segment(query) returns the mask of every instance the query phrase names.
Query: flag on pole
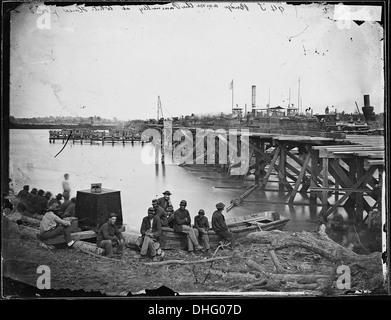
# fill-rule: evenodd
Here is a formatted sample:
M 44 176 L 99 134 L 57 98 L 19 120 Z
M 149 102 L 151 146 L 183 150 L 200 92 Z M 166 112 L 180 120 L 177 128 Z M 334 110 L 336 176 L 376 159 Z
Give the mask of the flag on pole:
M 230 84 L 230 90 L 233 90 L 233 79 Z

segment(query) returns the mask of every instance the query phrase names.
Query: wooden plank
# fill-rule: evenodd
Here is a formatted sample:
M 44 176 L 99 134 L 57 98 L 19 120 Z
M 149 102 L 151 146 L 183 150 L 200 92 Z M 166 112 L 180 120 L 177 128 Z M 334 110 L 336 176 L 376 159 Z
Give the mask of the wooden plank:
M 302 160 L 293 154 L 288 150 L 285 147 L 281 146 L 286 149 L 285 150 L 286 155 L 288 156 L 302 167 L 303 167 L 304 163 L 304 160 Z M 318 170 L 318 176 L 316 176 L 317 180 L 318 183 L 322 183 L 322 179 L 321 178 L 322 176 Z M 312 171 L 312 165 L 311 167 L 307 166 L 306 171 L 312 176 L 313 176 Z M 293 167 L 292 165 L 287 162 L 286 162 L 288 166 L 288 164 Z M 299 173 L 299 172 L 296 168 L 297 172 L 298 175 Z
M 319 178 L 318 175 L 318 171 L 319 163 L 318 165 L 319 159 L 319 151 L 313 149 L 310 151 L 311 155 L 311 169 L 312 173 L 310 177 L 310 187 L 317 187 L 317 182 Z M 316 202 L 317 194 L 313 192 L 310 192 L 310 203 L 312 204 L 316 204 Z
M 71 233 L 71 236 L 73 240 L 78 240 L 91 239 L 96 238 L 97 234 L 93 231 L 92 230 L 88 230 L 88 231 L 77 232 Z M 60 235 L 56 237 L 51 239 L 45 240 L 47 239 L 39 239 L 46 244 L 51 245 L 56 244 L 65 243 L 65 239 L 63 235 Z
M 363 194 L 357 194 L 356 192 L 356 222 L 361 223 L 363 220 L 363 215 L 364 201 Z M 362 158 L 357 158 L 357 179 L 360 179 L 364 174 L 364 163 Z
M 336 190 L 340 189 L 339 188 L 339 182 L 336 176 L 334 174 L 335 184 L 334 186 Z M 334 163 L 335 161 L 335 164 L 338 168 L 339 166 L 339 159 L 332 159 L 330 163 L 331 166 L 333 161 Z M 338 201 L 339 197 L 339 192 L 337 191 L 335 193 L 335 201 Z
M 324 150 L 326 148 L 340 148 L 340 149 L 348 147 L 373 147 L 373 145 L 367 144 L 369 145 L 364 145 L 348 144 L 344 144 L 342 145 L 334 145 L 316 146 L 312 146 L 312 149 L 315 150 Z
M 280 180 L 274 181 L 279 183 L 279 190 L 280 192 L 284 190 L 282 188 L 281 190 L 281 185 L 285 186 L 288 190 L 289 191 L 291 191 L 293 189 L 289 182 L 287 181 L 285 177 L 280 177 L 279 175 L 278 179 Z M 280 174 L 279 172 L 280 168 L 275 163 L 274 167 L 278 174 L 278 175 Z M 291 174 L 288 174 L 286 175 L 291 176 Z M 292 178 L 296 179 L 295 177 Z M 270 182 L 272 182 L 271 180 Z
M 366 164 L 370 166 L 384 166 L 385 161 L 383 160 L 385 159 L 379 160 L 368 160 L 366 158 L 364 164 Z
M 317 187 L 315 188 L 311 188 L 312 191 L 333 191 L 340 192 L 365 193 L 371 193 L 372 191 L 373 190 L 368 188 L 366 189 L 348 188 L 338 188 L 338 189 L 330 187 L 329 188 Z
M 285 148 L 281 148 L 279 160 L 278 171 L 279 186 L 279 190 L 282 191 L 284 190 L 284 186 L 286 181 L 286 172 L 285 167 L 286 157 Z M 289 187 L 290 188 L 291 188 L 290 184 Z
M 308 165 L 311 158 L 311 154 L 309 152 L 306 156 L 303 166 L 299 175 L 297 179 L 294 187 L 292 191 L 288 201 L 292 203 L 297 193 L 299 187 L 306 172 L 306 169 Z
M 359 157 L 365 157 L 376 158 L 383 159 L 385 154 L 384 151 L 380 152 L 374 151 L 362 151 L 358 152 L 354 152 L 354 156 L 355 155 Z
M 356 182 L 354 184 L 352 187 L 352 189 L 357 188 L 359 188 L 370 176 L 374 174 L 374 173 L 377 169 L 374 167 L 370 167 L 364 175 Z M 344 201 L 350 196 L 352 192 L 348 192 L 343 196 L 335 203 L 323 214 L 325 218 L 326 218 Z
M 324 171 L 323 186 L 324 188 L 328 188 L 328 175 L 329 171 L 328 169 L 329 159 L 327 158 L 323 158 L 323 165 Z M 328 194 L 326 191 L 322 191 L 322 205 L 326 206 L 327 204 L 327 200 Z
M 295 176 L 290 173 L 286 171 L 285 172 L 286 176 L 291 179 L 292 179 L 295 183 L 297 179 L 296 176 Z M 277 166 L 275 163 L 274 168 L 277 172 L 277 174 L 279 173 L 279 169 L 278 164 Z M 285 181 L 287 181 L 286 178 Z
M 272 160 L 270 164 L 267 172 L 262 182 L 261 188 L 264 188 L 266 185 L 273 169 L 275 163 L 278 157 L 280 151 L 280 147 L 278 147 L 275 152 Z
M 352 184 L 352 183 L 347 175 L 345 171 L 334 159 L 330 159 L 329 161 L 330 167 L 330 171 L 331 173 L 339 184 L 346 188 L 346 187 L 350 187 Z
M 349 154 L 348 153 L 348 152 L 361 151 L 369 150 L 378 151 L 382 151 L 382 149 L 377 147 L 364 147 L 359 145 L 357 146 L 351 146 L 349 145 L 347 146 L 335 148 L 334 146 L 332 147 L 326 147 L 322 149 L 319 150 L 319 155 L 321 158 L 326 157 L 331 157 L 337 155 Z

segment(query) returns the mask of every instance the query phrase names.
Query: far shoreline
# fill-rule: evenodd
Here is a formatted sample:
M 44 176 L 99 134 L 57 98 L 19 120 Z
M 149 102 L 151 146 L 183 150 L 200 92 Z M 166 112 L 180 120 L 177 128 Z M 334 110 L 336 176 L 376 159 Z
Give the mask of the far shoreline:
M 9 129 L 46 129 L 50 130 L 67 129 L 79 129 L 81 128 L 86 129 L 105 130 L 114 129 L 117 127 L 114 125 L 84 125 L 82 126 L 78 124 L 74 125 L 69 125 L 59 124 L 55 125 L 45 124 L 14 124 L 10 123 L 9 125 Z

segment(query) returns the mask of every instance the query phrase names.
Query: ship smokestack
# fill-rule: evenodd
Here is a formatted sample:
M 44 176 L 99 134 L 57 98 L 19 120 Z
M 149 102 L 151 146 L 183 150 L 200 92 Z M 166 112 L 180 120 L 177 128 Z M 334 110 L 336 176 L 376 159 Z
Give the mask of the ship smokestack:
M 254 84 L 252 87 L 252 113 L 255 114 L 256 102 L 256 87 Z
M 364 95 L 364 107 L 362 107 L 362 109 L 365 119 L 367 122 L 371 120 L 372 120 L 373 116 L 373 112 L 374 108 L 373 106 L 370 106 L 370 96 L 368 95 Z

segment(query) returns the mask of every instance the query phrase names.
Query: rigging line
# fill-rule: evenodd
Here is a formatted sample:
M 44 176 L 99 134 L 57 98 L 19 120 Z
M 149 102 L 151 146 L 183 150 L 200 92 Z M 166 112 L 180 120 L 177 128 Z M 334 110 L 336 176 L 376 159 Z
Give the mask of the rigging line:
M 60 154 L 66 146 L 73 132 L 72 131 L 71 129 L 69 136 L 68 134 L 68 137 L 63 147 L 54 157 L 55 159 L 59 153 Z
M 171 116 L 172 117 L 173 117 L 171 113 L 162 105 L 162 106 L 166 112 L 167 111 Z

